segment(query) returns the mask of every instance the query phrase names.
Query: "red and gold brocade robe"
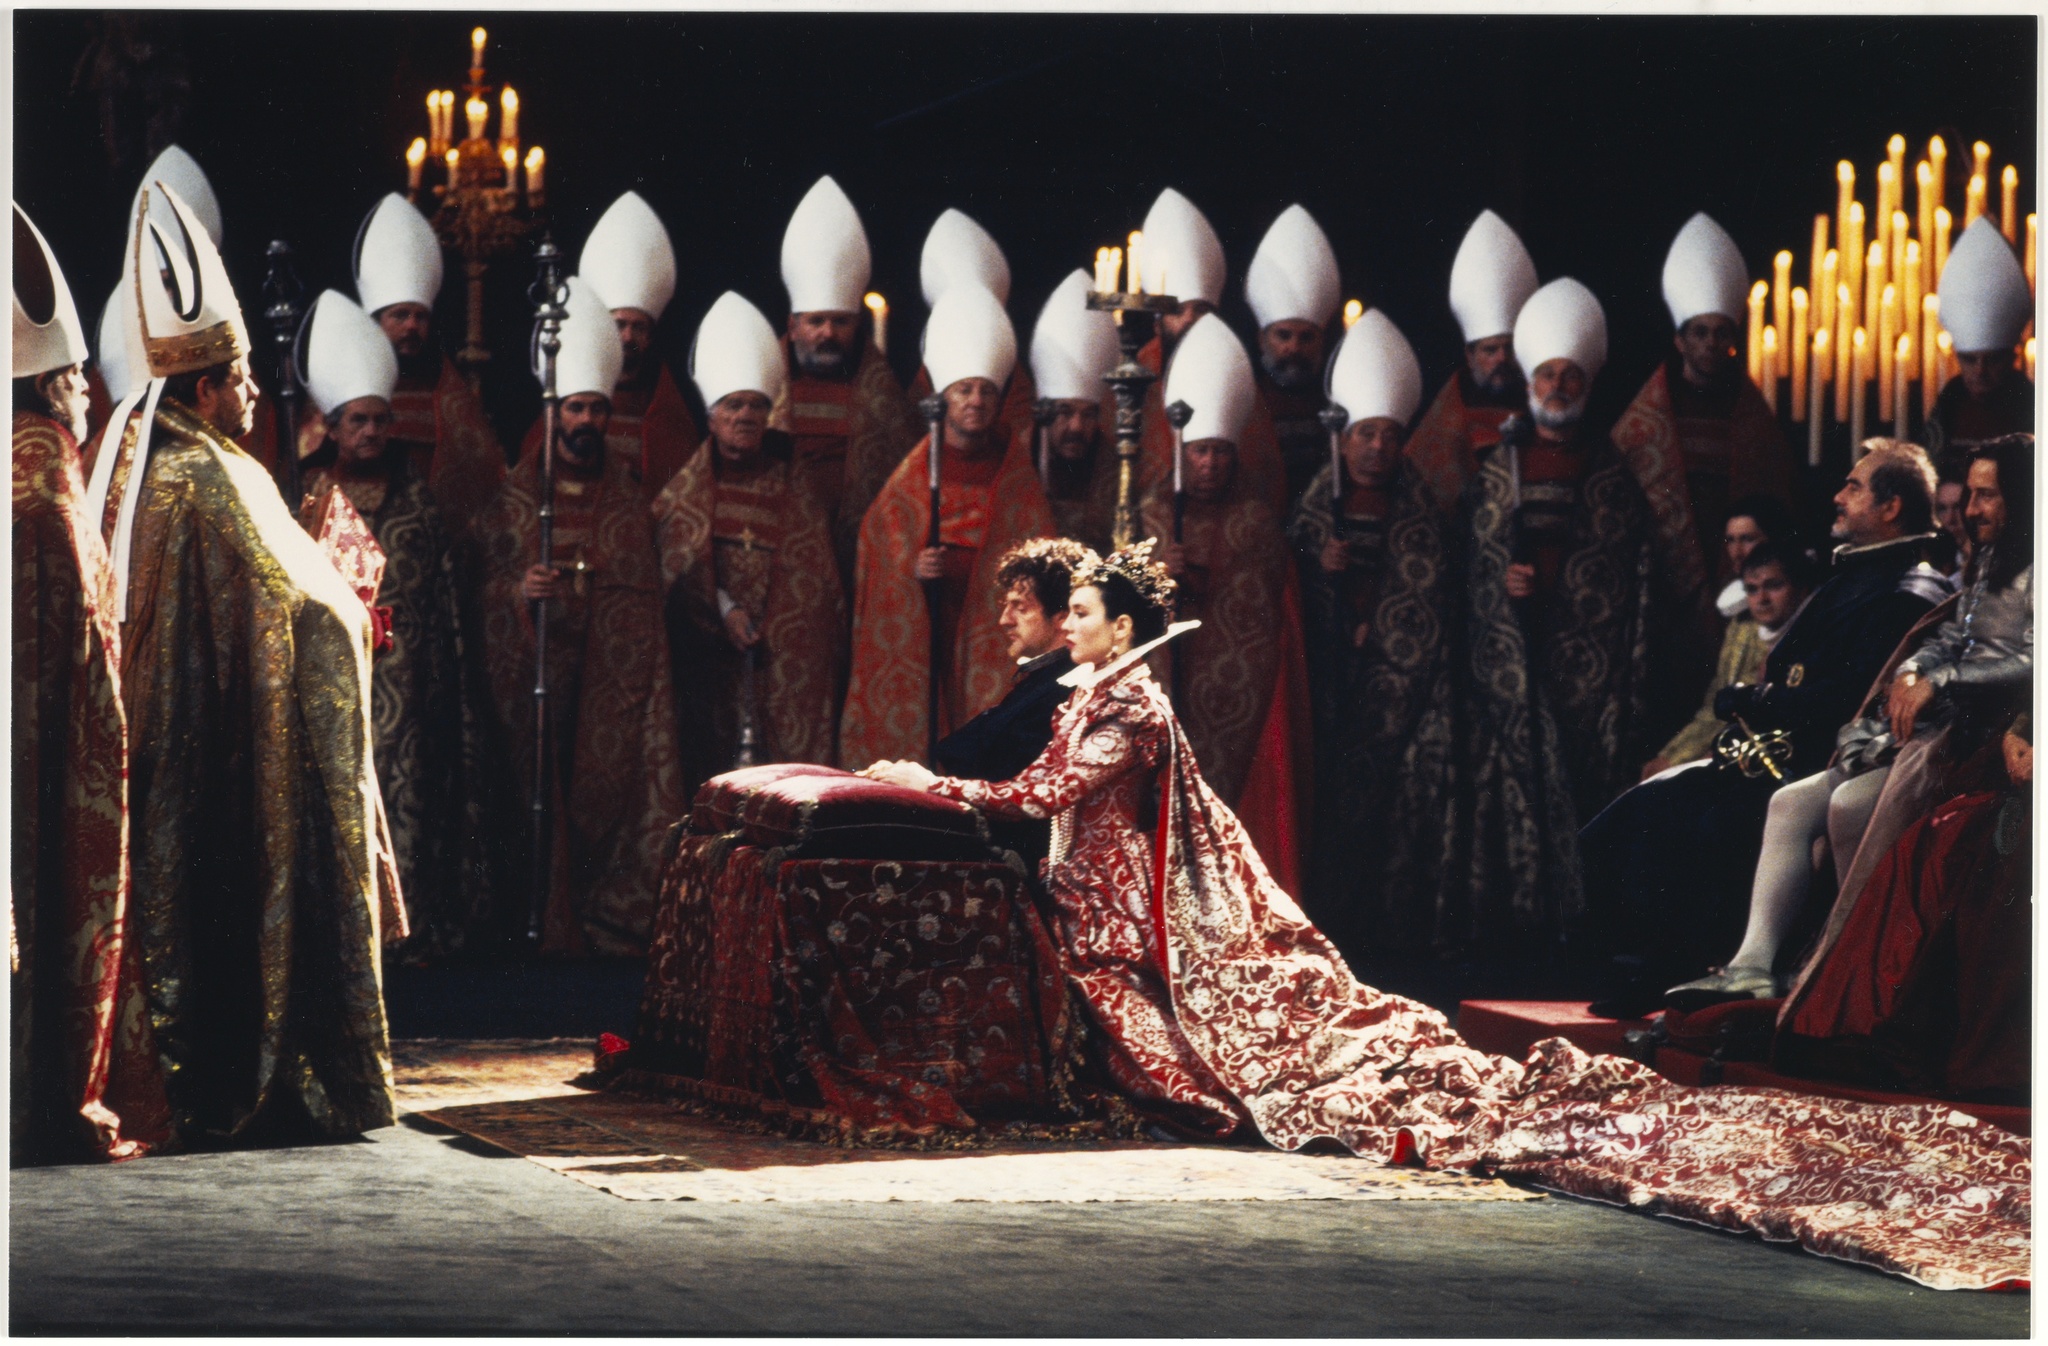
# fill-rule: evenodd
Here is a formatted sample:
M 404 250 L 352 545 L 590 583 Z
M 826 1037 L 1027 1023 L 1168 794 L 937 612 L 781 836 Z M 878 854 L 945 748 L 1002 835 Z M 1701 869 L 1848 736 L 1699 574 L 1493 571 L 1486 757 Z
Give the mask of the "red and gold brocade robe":
M 401 375 L 391 399 L 393 444 L 408 450 L 412 475 L 425 482 L 452 536 L 462 537 L 475 517 L 494 497 L 507 472 L 506 456 L 478 398 L 452 360 L 442 356 L 436 378 L 430 382 Z
M 1613 428 L 1610 436 L 1641 487 L 1651 509 L 1658 563 L 1667 576 L 1663 591 L 1682 604 L 1709 602 L 1726 566 L 1722 532 L 1729 504 L 1749 494 L 1766 494 L 1793 510 L 1797 466 L 1774 414 L 1751 381 L 1738 377 L 1730 394 L 1717 398 L 1691 387 L 1675 369 L 1676 359 L 1668 358 L 1658 366 Z
M 656 362 L 656 376 L 637 388 L 621 383 L 610 397 L 611 412 L 606 433 L 607 455 L 626 464 L 632 480 L 641 486 L 645 498 L 652 501 L 698 444 L 701 435 L 679 388 L 665 363 Z M 521 446 L 522 459 L 537 453 L 544 421 L 537 419 L 526 433 Z
M 1036 452 L 1036 426 L 1034 408 L 1037 397 L 1035 383 L 1025 362 L 1019 359 L 1004 389 L 997 415 L 998 422 L 1006 427 L 1009 438 L 1013 441 L 1021 439 Z M 907 396 L 913 407 L 932 394 L 929 371 L 921 365 L 914 376 Z
M 1246 482 L 1250 491 L 1268 504 L 1276 518 L 1285 519 L 1288 510 L 1287 473 L 1271 412 L 1264 398 L 1254 395 L 1251 412 L 1238 442 L 1238 473 Z M 1171 481 L 1174 455 L 1174 430 L 1164 415 L 1164 376 L 1148 386 L 1141 430 L 1142 443 L 1133 494 L 1140 501 L 1157 484 Z M 1161 342 L 1156 336 L 1139 351 L 1138 361 L 1154 373 L 1161 373 Z M 1112 410 L 1106 421 L 1113 439 L 1114 418 Z
M 1439 509 L 1447 515 L 1455 515 L 1462 492 L 1475 473 L 1480 452 L 1500 442 L 1500 425 L 1524 405 L 1518 392 L 1515 406 L 1482 399 L 1471 390 L 1468 372 L 1462 367 L 1446 383 L 1411 433 L 1403 452 L 1415 468 Z
M 405 936 L 406 923 L 372 759 L 371 616 L 313 539 L 303 531 L 258 462 L 168 397 L 161 403 L 134 520 L 121 682 L 128 723 L 134 926 L 140 936 L 151 1019 L 180 1133 L 236 1136 L 275 1104 L 338 1136 L 391 1124 L 394 1114 L 387 1032 L 381 994 L 380 943 Z M 135 459 L 137 416 L 121 439 L 104 526 L 108 528 Z
M 851 579 L 857 538 L 868 508 L 910 446 L 923 431 L 914 403 L 907 397 L 883 354 L 865 341 L 851 379 L 820 379 L 803 374 L 792 357 L 785 391 L 772 408 L 769 425 L 792 436 L 799 478 L 822 504 L 831 520 L 843 579 Z
M 1115 1084 L 1144 1111 L 1188 1133 L 1219 1138 L 1247 1130 L 1282 1151 L 1332 1139 L 1365 1159 L 1522 1178 L 1587 1197 L 1786 1242 L 1948 1289 L 2010 1285 L 2030 1277 L 2031 1142 L 1941 1106 L 1881 1107 L 1762 1090 L 1686 1088 L 1626 1058 L 1588 1055 L 1560 1037 L 1540 1041 L 1523 1063 L 1471 1049 L 1435 1009 L 1358 983 L 1338 953 L 1269 875 L 1239 821 L 1207 786 L 1165 694 L 1141 664 L 1077 690 L 1056 717 L 1047 752 L 1007 783 L 939 778 L 932 790 L 1003 818 L 1052 819 L 1053 846 L 1043 871 L 1069 975 L 1096 1024 L 1100 1058 Z M 1138 807 L 1156 780 L 1158 813 Z
M 707 438 L 653 502 L 673 666 L 686 672 L 677 702 L 685 799 L 707 778 L 733 768 L 743 712 L 754 717 L 754 762 L 827 762 L 833 755 L 834 722 L 847 648 L 846 602 L 833 552 L 829 520 L 821 504 L 797 483 L 788 438 L 771 430 L 759 464 L 739 470 L 721 461 Z M 720 610 L 720 592 L 745 611 L 761 635 L 749 676 L 745 656 L 731 644 Z M 752 706 L 741 706 L 751 679 Z
M 140 955 L 129 929 L 127 726 L 118 677 L 120 645 L 113 577 L 97 524 L 86 511 L 78 451 L 67 428 L 41 415 L 17 410 L 12 423 L 14 526 L 13 554 L 11 935 L 13 944 L 12 1147 L 16 1163 L 38 1158 L 131 1157 L 168 1140 L 170 1116 L 143 996 Z
M 1238 810 L 1261 854 L 1287 891 L 1298 893 L 1312 808 L 1312 713 L 1297 575 L 1281 520 L 1264 499 L 1250 493 L 1238 474 L 1220 501 L 1187 500 L 1183 537 L 1187 565 L 1177 596 L 1177 618 L 1202 621 L 1202 627 L 1174 642 L 1171 659 L 1173 692 L 1204 773 L 1220 796 Z M 1173 501 L 1169 483 L 1161 483 L 1145 498 L 1139 537 L 1171 538 Z
M 547 671 L 553 744 L 553 872 L 544 909 L 543 949 L 570 953 L 633 954 L 645 951 L 668 829 L 683 811 L 669 654 L 663 624 L 660 562 L 646 497 L 627 462 L 607 451 L 595 475 L 579 476 L 557 467 L 553 556 L 568 594 L 549 605 Z M 493 698 L 521 777 L 521 799 L 530 798 L 533 785 L 535 634 L 521 579 L 538 560 L 539 455 L 530 452 L 509 474 L 495 501 L 479 517 L 475 532 L 484 560 L 483 619 L 486 661 Z
M 928 750 L 931 628 L 924 589 L 914 567 L 930 536 L 927 445 L 921 440 L 900 462 L 869 510 L 859 535 L 850 680 L 841 725 L 839 761 L 853 769 L 881 759 L 922 760 Z M 941 538 L 948 560 L 941 601 L 940 738 L 1002 699 L 1015 672 L 996 622 L 1000 607 L 994 576 L 1002 554 L 1025 539 L 1051 534 L 1053 521 L 1025 442 L 1012 440 L 1000 458 L 969 459 L 948 448 L 941 453 Z

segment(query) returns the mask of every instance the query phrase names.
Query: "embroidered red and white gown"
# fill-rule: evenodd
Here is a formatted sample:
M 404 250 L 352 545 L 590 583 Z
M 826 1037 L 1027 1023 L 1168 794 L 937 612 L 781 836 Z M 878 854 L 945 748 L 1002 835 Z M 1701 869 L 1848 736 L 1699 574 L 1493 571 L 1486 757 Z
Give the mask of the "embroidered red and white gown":
M 1142 664 L 1074 695 L 1057 715 L 1049 749 L 1019 777 L 1002 783 L 940 778 L 932 789 L 1001 817 L 1054 820 L 1046 875 L 1069 973 L 1092 1008 L 1115 1082 L 1139 1106 L 1187 1131 L 1221 1138 L 1248 1125 L 1284 1151 L 1329 1138 L 1370 1159 L 1528 1178 L 1555 1189 L 1777 1240 L 1896 1273 L 1935 1288 L 2015 1287 L 2029 1280 L 2031 1142 L 1942 1106 L 1871 1106 L 1761 1089 L 1681 1087 L 1630 1059 L 1589 1055 L 1560 1038 L 1537 1043 L 1524 1063 L 1472 1050 L 1432 1008 L 1358 983 L 1332 946 L 1271 879 L 1235 816 L 1208 790 L 1162 690 Z M 1140 816 L 1140 801 L 1157 776 L 1159 816 Z

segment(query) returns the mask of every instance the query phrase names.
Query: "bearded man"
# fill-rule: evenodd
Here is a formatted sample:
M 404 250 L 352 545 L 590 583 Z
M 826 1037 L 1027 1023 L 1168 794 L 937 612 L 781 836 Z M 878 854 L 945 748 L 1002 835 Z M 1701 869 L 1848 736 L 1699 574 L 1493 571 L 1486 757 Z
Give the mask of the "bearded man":
M 415 960 L 444 957 L 496 934 L 492 901 L 519 858 L 497 842 L 495 788 L 504 771 L 489 758 L 489 707 L 476 633 L 459 599 L 456 544 L 412 453 L 391 441 L 398 362 L 381 326 L 339 292 L 321 294 L 306 319 L 305 374 L 320 445 L 307 459 L 301 523 L 317 537 L 337 490 L 370 528 L 386 561 L 375 599 L 390 634 L 372 667 L 372 710 L 376 770 L 413 932 L 404 953 Z
M 1237 810 L 1269 870 L 1289 893 L 1300 892 L 1306 826 L 1311 814 L 1310 711 L 1297 584 L 1281 519 L 1242 469 L 1239 446 L 1257 399 L 1251 365 L 1238 338 L 1213 314 L 1195 323 L 1181 343 L 1166 382 L 1167 401 L 1184 401 L 1194 410 L 1182 433 L 1185 513 L 1177 530 L 1171 476 L 1152 489 L 1142 504 L 1142 532 L 1166 541 L 1162 560 L 1179 585 L 1180 616 L 1204 624 L 1175 644 L 1171 687 L 1203 775 L 1220 798 Z
M 919 433 L 918 417 L 870 330 L 864 294 L 871 273 L 871 252 L 859 215 L 839 185 L 827 175 L 814 184 L 793 213 L 782 241 L 781 270 L 790 305 L 785 337 L 790 365 L 787 388 L 771 414 L 770 426 L 792 436 L 799 477 L 832 518 L 837 558 L 843 578 L 854 575 L 855 544 L 869 505 Z
M 78 446 L 87 421 L 86 341 L 68 285 L 44 238 L 17 204 L 13 211 L 13 476 L 12 815 L 9 926 L 12 978 L 11 1059 L 11 1150 L 14 1162 L 132 1157 L 168 1140 L 170 1118 L 144 1001 L 139 949 L 131 934 L 126 725 L 119 679 L 120 642 L 113 578 L 98 526 L 86 509 Z
M 1246 274 L 1245 293 L 1258 325 L 1258 384 L 1260 399 L 1272 422 L 1285 467 L 1287 501 L 1298 502 L 1309 481 L 1328 460 L 1326 437 L 1319 420 L 1327 325 L 1337 316 L 1342 285 L 1333 249 L 1318 223 L 1297 203 L 1283 211 L 1264 236 Z
M 339 1136 L 390 1124 L 393 1114 L 388 1039 L 380 993 L 379 944 L 407 932 L 372 760 L 371 616 L 322 550 L 298 525 L 266 472 L 232 441 L 250 430 L 254 405 L 245 324 L 219 255 L 194 215 L 164 183 L 148 183 L 137 208 L 123 283 L 139 291 L 137 343 L 153 376 L 138 418 L 134 396 L 116 409 L 92 479 L 92 504 L 112 538 L 117 604 L 124 614 L 122 692 L 130 730 L 129 773 L 134 906 L 158 1055 L 180 1138 L 218 1141 L 305 1130 Z M 169 209 L 168 231 L 150 207 L 157 195 Z
M 1049 413 L 1045 426 L 1041 474 L 1058 533 L 1106 553 L 1113 527 L 1119 467 L 1113 442 L 1114 412 L 1105 378 L 1120 360 L 1115 324 L 1108 313 L 1088 309 L 1085 299 L 1093 284 L 1088 274 L 1076 268 L 1057 286 L 1041 311 L 1032 335 L 1031 362 L 1036 385 Z
M 376 320 L 396 356 L 398 377 L 390 398 L 389 448 L 409 459 L 409 474 L 426 486 L 452 536 L 462 537 L 478 511 L 494 496 L 506 473 L 506 457 L 476 392 L 435 341 L 433 309 L 443 282 L 442 248 L 431 224 L 404 198 L 392 192 L 376 205 L 358 232 L 353 269 L 359 305 Z M 307 444 L 302 434 L 301 451 L 310 452 L 320 444 L 317 432 Z
M 1331 400 L 1345 417 L 1339 451 L 1345 480 L 1333 499 L 1331 463 L 1312 479 L 1288 526 L 1312 616 L 1306 630 L 1317 725 L 1316 862 L 1305 898 L 1318 924 L 1352 958 L 1397 951 L 1409 955 L 1434 943 L 1453 785 L 1455 747 L 1448 622 L 1455 592 L 1444 523 L 1402 447 L 1423 393 L 1421 369 L 1410 344 L 1385 315 L 1375 308 L 1362 315 L 1344 335 L 1331 371 Z
M 787 382 L 786 361 L 768 320 L 747 300 L 728 290 L 699 325 L 690 370 L 707 408 L 710 434 L 654 501 L 673 666 L 689 671 L 676 701 L 686 796 L 709 777 L 745 764 L 830 761 L 847 645 L 845 601 L 824 507 L 798 483 L 790 437 L 768 427 L 769 412 Z
M 930 438 L 905 455 L 868 512 L 860 531 L 852 666 L 841 729 L 840 760 L 854 769 L 881 760 L 924 759 L 931 744 L 999 700 L 1011 679 L 991 596 L 997 563 L 1013 544 L 1051 532 L 1052 516 L 1031 463 L 1028 440 L 1013 438 L 999 419 L 1001 391 L 1016 361 L 1015 335 L 999 302 L 979 286 L 958 285 L 943 294 L 925 331 L 925 363 L 945 402 L 938 459 L 939 544 L 930 545 Z M 933 682 L 937 684 L 937 724 L 931 719 Z
M 662 622 L 660 564 L 647 500 L 627 461 L 607 448 L 610 397 L 624 356 L 604 298 L 579 277 L 571 277 L 556 373 L 561 402 L 553 503 L 553 565 L 538 563 L 539 505 L 543 490 L 539 452 L 524 455 L 477 524 L 484 561 L 485 649 L 494 699 L 528 798 L 533 791 L 535 642 L 534 613 L 548 604 L 548 663 L 552 873 L 544 877 L 542 950 L 569 954 L 636 955 L 645 949 L 664 855 L 663 836 L 683 809 L 669 655 Z
M 1499 442 L 1502 423 L 1523 408 L 1526 392 L 1525 378 L 1514 357 L 1513 331 L 1520 309 L 1538 287 L 1536 267 L 1518 235 L 1494 212 L 1484 209 L 1469 228 L 1452 263 L 1448 301 L 1464 336 L 1463 360 L 1456 374 L 1440 391 L 1407 443 L 1406 452 L 1446 517 L 1454 515 L 1466 485 L 1476 471 L 1480 453 Z

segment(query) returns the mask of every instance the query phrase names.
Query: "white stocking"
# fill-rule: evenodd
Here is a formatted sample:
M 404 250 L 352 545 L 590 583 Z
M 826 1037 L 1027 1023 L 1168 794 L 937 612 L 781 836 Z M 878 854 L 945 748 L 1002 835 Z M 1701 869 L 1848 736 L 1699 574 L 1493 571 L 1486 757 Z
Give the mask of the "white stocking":
M 1838 776 L 1829 770 L 1782 786 L 1771 796 L 1753 888 L 1747 928 L 1741 945 L 1729 966 L 1771 968 L 1779 945 L 1796 916 L 1811 884 L 1813 843 L 1828 829 L 1830 796 Z

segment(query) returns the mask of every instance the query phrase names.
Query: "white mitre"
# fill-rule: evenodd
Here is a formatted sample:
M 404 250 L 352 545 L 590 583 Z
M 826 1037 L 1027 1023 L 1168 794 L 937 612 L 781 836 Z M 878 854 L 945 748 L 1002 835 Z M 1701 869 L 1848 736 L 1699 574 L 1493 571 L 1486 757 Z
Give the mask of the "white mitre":
M 1030 359 L 1035 388 L 1042 399 L 1100 401 L 1106 387 L 1105 378 L 1120 360 L 1115 324 L 1108 312 L 1088 309 L 1085 298 L 1093 287 L 1090 275 L 1077 267 L 1056 287 L 1040 312 L 1031 338 Z
M 1280 214 L 1266 232 L 1246 273 L 1245 295 L 1261 330 L 1279 321 L 1296 320 L 1323 326 L 1335 315 L 1341 296 L 1340 274 L 1333 249 L 1323 230 L 1304 207 L 1294 204 Z
M 1423 376 L 1417 356 L 1405 335 L 1376 307 L 1363 314 L 1344 335 L 1330 370 L 1330 400 L 1346 412 L 1346 429 L 1364 420 L 1383 418 L 1408 426 L 1420 406 L 1423 394 Z
M 133 222 L 143 189 L 156 181 L 168 186 L 183 200 L 216 248 L 221 245 L 223 237 L 223 214 L 216 194 L 206 173 L 188 152 L 174 144 L 162 151 L 144 173 L 130 208 L 129 219 Z M 152 214 L 162 228 L 169 230 L 172 218 L 160 197 Z
M 302 364 L 307 390 L 323 415 L 331 417 L 338 408 L 359 398 L 376 397 L 389 404 L 398 379 L 397 361 L 390 342 L 376 320 L 342 293 L 328 289 L 317 298 L 302 327 Z
M 1692 318 L 1706 314 L 1718 314 L 1740 324 L 1746 316 L 1750 276 L 1734 239 L 1715 221 L 1703 212 L 1694 214 L 1673 239 L 1662 271 L 1662 290 L 1674 327 L 1681 327 Z
M 388 193 L 365 218 L 357 234 L 353 267 L 355 284 L 361 307 L 372 315 L 389 306 L 405 302 L 432 308 L 445 278 L 440 241 L 426 218 L 410 203 L 396 193 Z
M 611 399 L 623 365 L 623 351 L 609 303 L 588 280 L 576 274 L 568 279 L 567 318 L 562 322 L 556 368 L 557 397 L 565 399 L 581 394 L 593 393 Z M 541 369 L 536 327 L 534 351 L 536 373 Z
M 147 361 L 141 350 L 139 320 L 136 313 L 133 286 L 118 282 L 102 309 L 97 329 L 96 358 L 101 377 L 110 398 L 117 403 L 143 388 L 148 381 Z
M 1181 434 L 1185 443 L 1214 438 L 1239 444 L 1256 395 L 1252 365 L 1241 342 L 1219 316 L 1205 313 L 1180 339 L 1168 370 L 1163 394 L 1165 403 L 1185 402 L 1194 412 Z
M 1535 264 L 1516 232 L 1490 209 L 1482 211 L 1467 231 L 1454 260 L 1450 275 L 1449 302 L 1467 345 L 1513 332 L 1520 309 L 1539 285 Z
M 1956 353 L 2007 351 L 2016 346 L 2033 314 L 2033 302 L 2023 269 L 1995 224 L 1986 215 L 1973 222 L 1951 250 L 1938 283 L 1940 323 L 1950 334 Z
M 199 220 L 173 189 L 160 182 L 148 182 L 138 194 L 122 284 L 137 287 L 141 345 L 150 376 L 159 378 L 206 369 L 250 353 L 246 324 L 220 255 Z M 158 224 L 164 207 L 171 211 L 167 226 Z
M 734 392 L 754 391 L 774 402 L 783 394 L 787 381 L 787 360 L 772 326 L 758 308 L 736 292 L 726 291 L 716 300 L 698 327 L 690 357 L 690 372 L 707 409 Z
M 18 380 L 83 363 L 90 352 L 73 297 L 60 266 L 43 235 L 16 202 L 13 208 L 13 247 L 12 376 Z
M 1160 193 L 1143 222 L 1140 267 L 1147 293 L 1170 294 L 1183 301 L 1201 300 L 1220 304 L 1226 279 L 1226 264 L 1220 240 L 1205 216 L 1181 193 L 1170 187 Z
M 958 210 L 949 208 L 938 217 L 925 239 L 920 261 L 920 281 L 925 304 L 934 306 L 945 291 L 960 282 L 977 284 L 1007 305 L 1011 286 L 1011 273 L 1003 252 L 992 236 L 974 220 Z
M 595 225 L 580 256 L 578 270 L 615 309 L 635 309 L 658 321 L 674 294 L 677 281 L 677 263 L 670 236 L 651 206 L 637 192 L 627 191 L 613 203 Z
M 1522 307 L 1514 328 L 1515 356 L 1526 377 L 1552 359 L 1570 360 L 1590 381 L 1602 370 L 1607 354 L 1607 331 L 1603 307 L 1589 289 L 1573 278 L 1559 278 L 1538 289 Z
M 1016 363 L 1017 345 L 1014 329 L 1004 308 L 992 294 L 978 286 L 961 284 L 950 287 L 933 307 L 923 335 L 923 360 L 934 390 L 940 392 L 964 378 L 983 378 L 1000 387 L 1005 386 Z
M 861 219 L 844 192 L 829 175 L 815 183 L 794 211 L 783 237 L 780 266 L 792 312 L 860 312 L 871 271 L 871 251 Z

